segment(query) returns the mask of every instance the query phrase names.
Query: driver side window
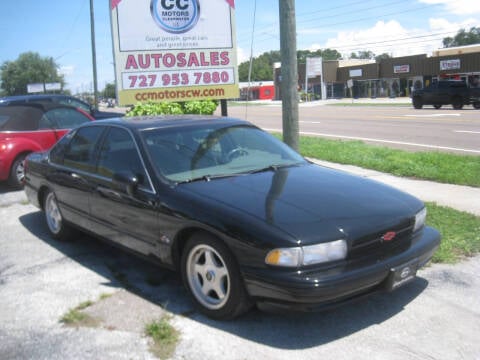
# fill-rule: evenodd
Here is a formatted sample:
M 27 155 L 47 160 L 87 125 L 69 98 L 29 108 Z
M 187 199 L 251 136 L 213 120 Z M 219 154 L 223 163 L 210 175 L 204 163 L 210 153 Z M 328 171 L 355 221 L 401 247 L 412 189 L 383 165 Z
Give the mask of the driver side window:
M 102 132 L 104 131 L 104 127 L 98 126 L 92 126 L 79 129 L 72 138 L 64 155 L 64 165 L 70 167 L 84 171 L 93 172 L 95 167 L 95 148 Z

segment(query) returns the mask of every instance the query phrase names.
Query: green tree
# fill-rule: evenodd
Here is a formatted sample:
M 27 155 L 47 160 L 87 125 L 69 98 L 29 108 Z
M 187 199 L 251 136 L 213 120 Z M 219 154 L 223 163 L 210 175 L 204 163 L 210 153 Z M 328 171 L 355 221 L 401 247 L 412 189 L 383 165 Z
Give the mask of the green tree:
M 25 52 L 27 53 L 20 54 L 17 60 L 4 62 L 0 67 L 2 87 L 4 91 L 7 95 L 18 95 L 27 93 L 27 85 L 34 83 L 54 83 L 59 82 L 63 88 L 65 84 L 64 77 L 58 73 L 58 66 L 52 57 L 41 57 L 38 53 L 32 52 Z
M 480 27 L 471 27 L 469 31 L 467 31 L 464 29 L 460 29 L 454 37 L 447 37 L 443 39 L 443 44 L 444 48 L 469 45 L 476 44 L 480 44 Z
M 280 62 L 280 51 L 269 51 L 271 52 L 266 52 L 259 56 L 252 59 L 252 70 L 251 81 L 273 81 L 273 66 L 275 62 Z M 325 60 L 336 60 L 341 58 L 341 54 L 336 50 L 330 49 L 319 50 L 314 51 L 306 50 L 297 50 L 297 57 L 298 63 L 305 63 L 307 57 L 321 57 Z M 239 77 L 240 81 L 248 81 L 248 75 L 250 64 L 249 60 L 239 65 Z
M 271 52 L 266 52 L 261 55 L 257 57 L 252 59 L 252 68 L 251 81 L 271 81 L 273 78 L 273 64 L 280 61 L 280 51 L 269 51 Z M 240 64 L 238 69 L 239 73 L 239 77 L 240 81 L 248 81 L 248 76 L 250 65 L 250 61 L 247 61 Z
M 387 53 L 382 53 L 382 54 L 375 56 L 375 59 L 378 64 L 381 60 L 383 60 L 388 59 L 392 57 Z
M 104 90 L 102 92 L 102 96 L 105 98 L 115 99 L 116 97 L 116 88 L 114 83 L 107 83 L 105 86 Z
M 357 53 L 353 53 L 353 51 L 350 56 L 351 59 L 373 59 L 375 58 L 375 54 L 372 51 L 366 50 L 362 51 L 358 51 Z
M 343 56 L 337 51 L 338 50 L 326 48 L 328 49 L 321 50 L 321 52 L 320 56 L 322 56 L 323 60 L 327 61 L 330 60 L 337 60 L 341 58 Z

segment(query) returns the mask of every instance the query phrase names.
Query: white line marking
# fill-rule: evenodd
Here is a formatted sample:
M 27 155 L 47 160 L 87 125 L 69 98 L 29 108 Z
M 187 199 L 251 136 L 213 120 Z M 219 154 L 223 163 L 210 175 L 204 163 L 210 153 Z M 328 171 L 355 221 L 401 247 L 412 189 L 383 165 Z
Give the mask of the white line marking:
M 468 131 L 456 130 L 453 132 L 460 133 L 467 133 L 476 134 L 480 134 L 480 131 Z
M 408 117 L 448 117 L 450 116 L 459 117 L 462 115 L 459 113 L 452 113 L 446 114 L 446 113 L 444 114 L 408 114 L 403 116 Z
M 308 132 L 300 131 L 300 134 L 305 135 L 323 136 L 324 137 L 341 138 L 355 140 L 367 141 L 392 144 L 404 145 L 436 149 L 450 150 L 464 152 L 472 153 L 476 153 L 480 154 L 480 150 L 477 150 L 458 148 L 441 146 L 424 144 L 413 143 L 397 141 L 378 139 L 359 137 L 347 136 L 343 135 L 327 134 L 322 133 Z M 265 131 L 280 132 L 281 134 L 282 129 L 264 128 Z
M 299 121 L 300 123 L 315 124 L 321 124 L 321 122 L 315 121 Z

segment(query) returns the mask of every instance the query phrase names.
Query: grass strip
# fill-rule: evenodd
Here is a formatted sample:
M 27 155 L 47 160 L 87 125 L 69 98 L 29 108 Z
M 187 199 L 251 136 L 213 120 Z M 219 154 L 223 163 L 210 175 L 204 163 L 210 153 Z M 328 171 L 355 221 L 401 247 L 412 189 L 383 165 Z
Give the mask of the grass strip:
M 98 325 L 98 320 L 81 311 L 94 304 L 92 301 L 84 301 L 74 308 L 69 310 L 66 314 L 61 317 L 60 322 L 66 325 L 71 326 L 79 326 L 94 327 Z
M 163 316 L 160 320 L 156 321 L 150 323 L 145 326 L 145 334 L 153 339 L 153 344 L 150 349 L 153 354 L 161 359 L 166 359 L 170 358 L 173 354 L 180 337 L 179 333 L 169 322 L 171 317 L 167 316 Z
M 426 203 L 428 213 L 427 218 L 427 224 L 439 230 L 442 235 L 442 241 L 440 247 L 435 254 L 432 261 L 438 263 L 455 263 L 467 257 L 475 255 L 480 252 L 480 217 L 464 212 L 458 211 L 448 207 L 440 206 L 434 203 Z
M 300 136 L 300 151 L 303 156 L 310 157 L 343 164 L 349 164 L 392 174 L 398 176 L 429 180 L 444 183 L 480 187 L 480 156 L 461 155 L 439 152 L 411 152 L 366 144 L 361 141 L 353 141 L 333 140 L 316 137 Z

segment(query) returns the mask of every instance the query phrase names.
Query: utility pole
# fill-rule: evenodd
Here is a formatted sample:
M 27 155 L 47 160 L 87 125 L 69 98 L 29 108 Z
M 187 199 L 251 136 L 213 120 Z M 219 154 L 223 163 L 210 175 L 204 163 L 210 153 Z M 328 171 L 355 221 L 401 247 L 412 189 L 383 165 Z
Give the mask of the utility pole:
M 90 14 L 91 36 L 92 55 L 93 75 L 93 82 L 94 108 L 98 110 L 98 100 L 97 96 L 98 92 L 97 78 L 96 55 L 95 36 L 94 19 L 94 15 L 93 0 L 90 0 Z
M 281 83 L 282 105 L 283 133 L 284 142 L 292 148 L 298 151 L 299 147 L 299 123 L 298 100 L 298 72 L 297 61 L 296 30 L 295 7 L 295 0 L 279 0 L 280 38 L 281 64 L 281 72 L 282 76 Z

